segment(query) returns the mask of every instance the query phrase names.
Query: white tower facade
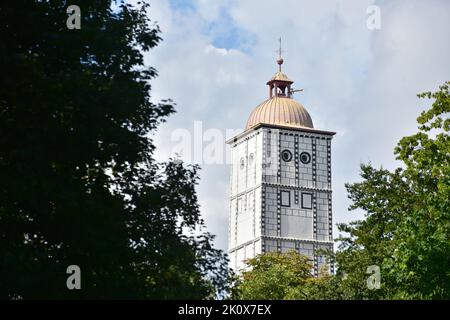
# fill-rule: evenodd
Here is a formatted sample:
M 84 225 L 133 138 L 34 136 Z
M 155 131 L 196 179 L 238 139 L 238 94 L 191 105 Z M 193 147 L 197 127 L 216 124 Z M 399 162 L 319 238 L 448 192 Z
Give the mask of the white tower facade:
M 310 116 L 304 107 L 293 99 L 291 86 L 293 82 L 281 71 L 282 58 L 278 62 L 280 69 L 268 83 L 269 89 L 269 98 L 255 108 L 249 118 L 244 132 L 227 141 L 231 148 L 232 163 L 231 168 L 229 235 L 229 249 L 230 267 L 239 272 L 245 268 L 245 260 L 265 252 L 294 250 L 309 257 L 315 275 L 324 268 L 333 273 L 333 265 L 327 265 L 324 257 L 318 254 L 317 249 L 333 249 L 332 224 L 331 153 L 331 142 L 334 132 L 315 129 Z

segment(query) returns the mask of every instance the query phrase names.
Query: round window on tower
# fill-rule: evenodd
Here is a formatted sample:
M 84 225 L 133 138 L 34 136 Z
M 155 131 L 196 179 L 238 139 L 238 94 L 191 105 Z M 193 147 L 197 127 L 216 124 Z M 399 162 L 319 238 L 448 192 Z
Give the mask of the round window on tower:
M 282 159 L 283 161 L 288 162 L 292 160 L 292 153 L 288 150 L 283 150 L 281 154 Z
M 240 168 L 243 169 L 244 169 L 245 165 L 245 161 L 243 157 L 240 159 Z
M 311 156 L 310 154 L 306 152 L 302 152 L 300 155 L 300 161 L 304 164 L 309 164 L 311 160 Z

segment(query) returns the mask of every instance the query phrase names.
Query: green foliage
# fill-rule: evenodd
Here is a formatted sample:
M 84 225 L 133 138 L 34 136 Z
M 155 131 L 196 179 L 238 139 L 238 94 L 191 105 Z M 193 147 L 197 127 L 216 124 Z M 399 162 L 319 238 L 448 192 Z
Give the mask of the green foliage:
M 161 40 L 158 27 L 149 21 L 147 4 L 130 5 L 119 2 L 115 10 L 111 9 L 112 1 L 76 1 L 81 10 L 81 30 L 68 30 L 66 24 L 68 3 L 64 1 L 19 1 L 0 4 L 0 67 L 2 74 L 0 81 L 0 256 L 0 298 L 211 298 L 226 287 L 226 261 L 224 253 L 211 247 L 212 236 L 202 231 L 203 222 L 200 216 L 195 189 L 198 167 L 186 167 L 177 162 L 156 163 L 152 157 L 155 147 L 149 137 L 174 109 L 170 100 L 153 103 L 150 98 L 150 80 L 156 76 L 156 71 L 144 64 L 143 52 L 151 50 Z M 81 266 L 82 290 L 66 290 L 66 268 L 73 264 Z
M 391 172 L 383 169 L 375 169 L 370 165 L 361 165 L 363 182 L 346 185 L 352 204 L 351 209 L 361 208 L 366 212 L 366 219 L 346 225 L 341 225 L 339 229 L 348 233 L 350 237 L 342 238 L 341 250 L 336 257 L 340 270 L 348 274 L 346 281 L 354 281 L 353 291 L 350 291 L 352 298 L 450 299 L 450 157 L 449 118 L 450 108 L 449 81 L 434 93 L 429 92 L 418 95 L 422 98 L 434 99 L 431 109 L 422 113 L 418 119 L 419 127 L 418 133 L 402 138 L 395 150 L 398 159 L 404 163 L 404 167 Z M 371 291 L 361 286 L 362 276 L 367 267 L 372 264 L 381 266 L 381 290 Z
M 290 251 L 286 253 L 269 252 L 247 261 L 249 271 L 244 272 L 242 279 L 237 285 L 237 294 L 232 298 L 241 299 L 265 299 L 269 300 L 286 299 L 302 293 L 302 288 L 306 282 L 311 276 L 312 265 L 308 261 L 307 257 L 299 254 L 294 251 Z

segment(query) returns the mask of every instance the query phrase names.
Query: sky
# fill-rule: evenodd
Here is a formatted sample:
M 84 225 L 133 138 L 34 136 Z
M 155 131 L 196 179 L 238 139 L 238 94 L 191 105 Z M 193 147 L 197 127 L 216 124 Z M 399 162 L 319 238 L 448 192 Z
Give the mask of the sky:
M 430 106 L 430 102 L 417 98 L 416 93 L 436 90 L 440 84 L 450 79 L 450 0 L 399 0 L 379 1 L 351 0 L 277 1 L 255 0 L 153 0 L 148 15 L 159 25 L 163 40 L 159 46 L 145 54 L 145 62 L 158 70 L 159 76 L 152 83 L 152 101 L 170 98 L 176 103 L 177 113 L 169 117 L 153 138 L 157 147 L 156 158 L 163 161 L 178 153 L 186 163 L 196 163 L 201 166 L 200 181 L 197 189 L 202 213 L 209 231 L 216 235 L 215 245 L 219 248 L 227 250 L 230 167 L 225 158 L 229 150 L 224 141 L 243 129 L 252 110 L 267 97 L 268 91 L 265 84 L 277 70 L 278 37 L 282 37 L 283 59 L 283 71 L 295 82 L 293 87 L 305 89 L 293 97 L 307 109 L 313 120 L 315 128 L 337 132 L 332 143 L 333 224 L 364 218 L 363 212 L 348 212 L 349 202 L 344 183 L 360 181 L 359 170 L 360 164 L 369 162 L 376 167 L 392 169 L 401 166 L 392 151 L 401 137 L 412 134 L 417 130 L 416 117 Z M 334 238 L 340 235 L 334 226 Z

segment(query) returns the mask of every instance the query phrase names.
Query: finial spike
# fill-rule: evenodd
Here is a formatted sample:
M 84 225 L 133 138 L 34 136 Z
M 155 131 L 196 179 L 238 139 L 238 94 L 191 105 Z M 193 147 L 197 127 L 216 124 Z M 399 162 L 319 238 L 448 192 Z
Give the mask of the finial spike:
M 282 57 L 282 44 L 281 46 L 282 42 L 281 37 L 279 39 L 279 48 L 278 52 L 279 56 L 277 60 L 277 64 L 279 65 L 279 72 L 281 72 L 281 65 L 282 65 L 284 61 Z
M 282 38 L 280 36 L 279 41 L 279 58 L 281 58 L 282 50 L 282 44 L 281 46 L 282 42 Z

